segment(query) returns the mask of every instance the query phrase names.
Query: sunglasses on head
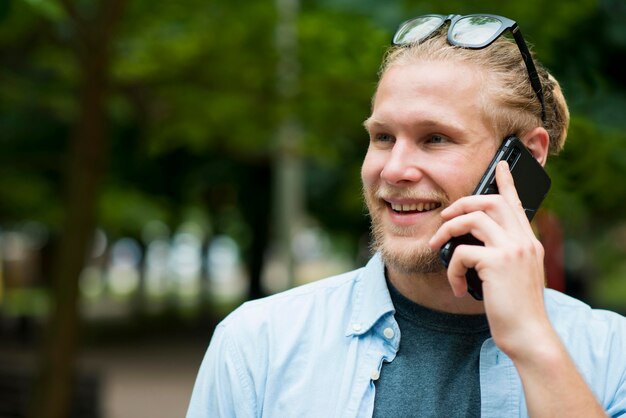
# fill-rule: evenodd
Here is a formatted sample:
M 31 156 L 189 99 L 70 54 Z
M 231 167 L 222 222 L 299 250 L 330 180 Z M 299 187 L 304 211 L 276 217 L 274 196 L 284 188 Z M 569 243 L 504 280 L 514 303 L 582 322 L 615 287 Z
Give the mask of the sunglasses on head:
M 446 22 L 450 22 L 447 37 L 448 44 L 471 49 L 481 49 L 490 45 L 506 31 L 510 30 L 517 45 L 528 72 L 530 83 L 541 105 L 541 120 L 545 122 L 545 106 L 541 82 L 528 47 L 516 22 L 505 17 L 489 14 L 455 15 L 457 14 L 444 15 L 430 14 L 417 17 L 402 23 L 393 38 L 392 44 L 399 46 L 405 46 L 423 41 L 438 31 Z

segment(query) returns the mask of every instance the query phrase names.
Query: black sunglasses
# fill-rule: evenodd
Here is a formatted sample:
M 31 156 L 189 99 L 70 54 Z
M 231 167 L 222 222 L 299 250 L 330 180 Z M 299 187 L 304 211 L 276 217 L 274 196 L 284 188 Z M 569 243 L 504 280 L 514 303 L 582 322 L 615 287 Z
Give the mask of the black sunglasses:
M 450 21 L 447 38 L 449 44 L 465 48 L 480 49 L 487 47 L 503 34 L 506 30 L 510 30 L 519 49 L 528 72 L 530 83 L 541 105 L 541 116 L 544 123 L 546 118 L 544 98 L 541 83 L 534 63 L 527 45 L 516 22 L 505 17 L 488 14 L 475 14 L 462 16 L 453 14 L 447 15 L 429 14 L 412 19 L 402 23 L 393 38 L 392 44 L 399 46 L 404 46 L 423 41 L 434 34 L 445 22 Z

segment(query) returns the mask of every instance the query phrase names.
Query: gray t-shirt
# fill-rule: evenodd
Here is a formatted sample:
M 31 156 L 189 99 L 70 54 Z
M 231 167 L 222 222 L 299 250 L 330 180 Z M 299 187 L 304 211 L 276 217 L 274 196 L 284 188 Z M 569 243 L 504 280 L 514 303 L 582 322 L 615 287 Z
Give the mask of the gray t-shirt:
M 452 314 L 435 311 L 414 303 L 403 296 L 388 281 L 387 283 L 396 312 L 395 317 L 401 332 L 401 340 L 396 358 L 390 363 L 383 363 L 380 378 L 375 382 L 376 392 L 373 417 L 444 417 L 448 418 L 461 417 L 480 417 L 480 405 L 479 356 L 482 343 L 490 336 L 486 315 L 466 315 Z

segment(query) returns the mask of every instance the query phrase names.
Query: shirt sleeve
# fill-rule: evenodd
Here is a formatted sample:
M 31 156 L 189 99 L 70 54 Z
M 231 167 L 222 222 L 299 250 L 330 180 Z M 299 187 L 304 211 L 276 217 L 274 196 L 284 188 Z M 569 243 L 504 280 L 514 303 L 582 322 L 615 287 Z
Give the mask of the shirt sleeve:
M 626 417 L 626 376 L 623 376 L 620 387 L 619 387 L 613 402 L 608 412 L 609 416 L 614 417 Z
M 252 379 L 245 366 L 243 358 L 226 326 L 220 323 L 215 331 L 198 373 L 186 417 L 191 418 L 228 418 L 232 417 L 245 418 L 257 416 L 256 412 L 256 398 Z
M 612 372 L 610 378 L 617 382 L 613 386 L 615 389 L 609 406 L 606 412 L 611 417 L 626 417 L 626 318 L 619 316 L 616 314 L 611 314 L 615 319 L 611 325 L 614 330 L 611 340 L 609 366 Z

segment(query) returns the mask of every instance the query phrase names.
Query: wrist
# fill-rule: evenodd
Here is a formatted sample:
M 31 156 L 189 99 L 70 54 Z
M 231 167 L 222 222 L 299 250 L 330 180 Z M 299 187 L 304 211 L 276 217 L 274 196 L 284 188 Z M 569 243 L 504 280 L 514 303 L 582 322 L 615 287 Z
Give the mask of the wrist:
M 543 367 L 556 364 L 562 358 L 568 355 L 559 337 L 549 323 L 548 325 L 538 326 L 531 332 L 528 332 L 509 342 L 500 347 L 505 354 L 517 365 L 535 365 L 539 367 Z

